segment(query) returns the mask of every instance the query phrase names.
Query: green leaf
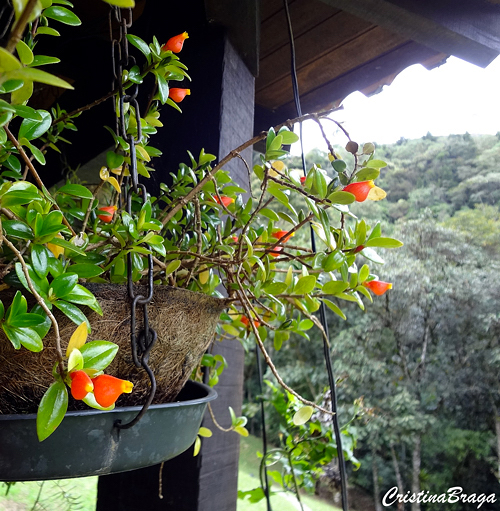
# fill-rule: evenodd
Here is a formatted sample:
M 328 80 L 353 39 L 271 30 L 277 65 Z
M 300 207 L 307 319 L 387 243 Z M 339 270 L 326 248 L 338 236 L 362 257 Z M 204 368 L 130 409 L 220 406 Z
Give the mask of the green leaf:
M 68 405 L 68 395 L 66 385 L 62 382 L 54 382 L 49 388 L 44 395 L 39 405 L 37 416 L 37 433 L 39 441 L 43 441 L 53 433 L 62 421 L 66 413 Z
M 180 267 L 181 263 L 181 261 L 179 260 L 172 260 L 167 266 L 165 270 L 165 276 L 167 276 L 174 272 Z
M 273 221 L 279 221 L 279 217 L 275 212 L 270 209 L 266 208 L 264 208 L 260 210 L 259 213 L 260 214 L 268 218 Z
M 37 30 L 36 35 L 42 34 L 47 35 L 56 36 L 60 36 L 60 33 L 56 30 L 50 27 L 38 27 Z
M 8 51 L 4 48 L 0 46 L 0 71 L 7 73 L 22 68 L 22 63 Z
M 92 200 L 93 196 L 92 192 L 86 187 L 81 185 L 75 184 L 67 184 L 57 189 L 57 193 L 63 193 L 72 196 Z M 116 153 L 111 153 L 114 154 Z
M 61 238 L 55 237 L 49 242 L 51 243 L 58 246 L 62 247 L 66 250 L 74 251 L 75 252 L 83 256 L 87 256 L 84 250 L 82 250 L 71 243 Z
M 34 68 L 25 67 L 21 69 L 16 69 L 8 73 L 9 79 L 19 79 L 26 80 L 34 82 L 44 83 L 50 85 L 67 89 L 74 89 L 67 81 L 61 79 L 54 75 L 48 73 L 39 69 Z
M 356 177 L 358 181 L 361 181 L 374 180 L 379 177 L 381 171 L 375 168 L 368 167 L 362 169 L 358 172 L 356 173 Z
M 298 328 L 303 331 L 306 331 L 313 327 L 314 325 L 313 321 L 309 319 L 305 319 L 299 322 Z
M 4 324 L 3 329 L 7 336 L 15 346 L 19 344 L 22 345 L 29 350 L 33 352 L 40 352 L 43 348 L 43 344 L 41 339 L 37 332 L 33 328 L 27 327 L 15 327 L 10 325 Z M 13 341 L 13 340 L 15 340 L 15 345 Z
M 331 194 L 326 198 L 332 203 L 335 204 L 348 205 L 354 202 L 355 202 L 355 197 L 352 193 L 342 191 L 338 191 Z
M 164 104 L 167 102 L 169 95 L 169 87 L 168 83 L 165 79 L 164 77 L 159 74 L 156 74 L 159 95 L 161 103 Z
M 64 7 L 53 5 L 43 11 L 44 16 L 55 20 L 70 26 L 77 26 L 81 24 L 81 20 L 72 12 L 68 9 Z
M 336 159 L 338 160 L 335 160 L 331 163 L 333 168 L 334 169 L 339 173 L 341 173 L 346 169 L 347 165 L 345 161 L 340 159 Z
M 84 321 L 87 325 L 89 332 L 90 330 L 90 325 L 86 317 L 78 307 L 63 300 L 58 300 L 53 302 L 54 306 L 60 310 L 72 321 L 78 326 Z
M 69 355 L 67 365 L 67 371 L 69 372 L 83 369 L 83 364 L 84 362 L 83 357 L 79 349 L 75 348 L 73 349 L 72 349 Z
M 17 44 L 16 46 L 16 50 L 18 54 L 19 58 L 24 65 L 28 65 L 32 63 L 34 58 L 34 57 L 33 53 L 29 47 L 24 41 L 20 40 Z
M 314 275 L 307 275 L 309 276 L 304 276 L 300 278 L 294 288 L 293 292 L 300 295 L 307 294 L 313 291 L 316 283 L 317 277 Z
M 397 248 L 403 246 L 403 243 L 400 241 L 392 238 L 382 237 L 377 237 L 369 239 L 365 243 L 365 247 L 369 247 L 392 248 Z
M 37 244 L 33 244 L 31 247 L 31 259 L 32 265 L 34 270 L 41 279 L 47 276 L 49 270 L 48 261 L 52 254 L 50 252 L 45 246 Z
M 51 64 L 59 63 L 60 59 L 55 57 L 42 55 L 35 55 L 33 60 L 30 65 L 32 67 Z
M 31 228 L 22 221 L 14 220 L 3 220 L 2 225 L 5 232 L 7 236 L 21 239 L 26 240 L 33 240 L 33 232 Z M 2 205 L 4 205 L 4 201 L 2 201 Z
M 112 151 L 108 151 L 106 154 L 106 165 L 107 165 L 109 169 L 116 169 L 120 167 L 124 162 L 124 156 L 121 154 L 116 154 L 118 153 Z
M 368 247 L 369 248 L 365 248 L 359 253 L 361 254 L 366 258 L 376 263 L 381 264 L 385 264 L 385 260 L 381 258 L 376 251 Z
M 103 273 L 105 271 L 99 266 L 94 264 L 86 263 L 78 263 L 70 266 L 68 269 L 71 272 L 77 274 L 79 278 L 86 278 L 86 279 L 95 277 Z
M 36 110 L 28 106 L 24 105 L 13 105 L 13 109 L 14 108 L 17 115 L 25 119 L 31 119 L 40 123 L 43 119 L 42 115 Z M 22 83 L 22 80 L 11 80 L 11 82 L 17 81 Z
M 385 161 L 373 159 L 374 160 L 369 160 L 367 164 L 370 167 L 377 168 L 377 169 L 386 167 L 387 165 L 387 163 Z
M 327 307 L 343 319 L 346 320 L 346 316 L 345 315 L 338 306 L 329 300 L 327 299 L 322 298 L 321 301 L 324 302 Z
M 147 57 L 150 55 L 151 51 L 149 47 L 144 40 L 141 39 L 141 38 L 131 34 L 127 34 L 127 38 L 130 43 L 137 48 Z M 126 1 L 131 1 L 129 0 L 123 0 Z
M 368 278 L 370 270 L 369 271 L 369 266 L 365 264 L 362 267 L 359 271 L 358 281 L 360 283 L 364 282 Z
M 70 273 L 66 273 L 59 276 L 54 279 L 51 284 L 49 290 L 49 294 L 51 289 L 56 297 L 61 298 L 70 293 L 76 285 L 78 281 L 78 275 Z
M 288 285 L 284 282 L 273 282 L 263 287 L 264 291 L 269 294 L 274 295 L 278 295 L 284 292 L 288 287 Z
M 336 294 L 344 292 L 349 286 L 350 285 L 346 282 L 342 281 L 330 281 L 326 283 L 323 286 L 322 292 L 325 294 L 329 294 L 336 295 Z
M 80 284 L 76 284 L 76 286 L 67 294 L 63 297 L 66 301 L 80 305 L 85 305 L 87 306 L 102 316 L 102 310 L 97 300 L 93 294 L 87 289 Z
M 282 143 L 285 145 L 289 145 L 298 141 L 299 140 L 299 136 L 293 132 L 286 129 L 287 128 L 282 128 L 278 133 L 282 138 Z
M 304 424 L 308 422 L 310 419 L 312 415 L 314 410 L 312 406 L 303 406 L 295 413 L 292 420 L 294 425 L 299 426 Z
M 98 371 L 102 371 L 111 364 L 117 353 L 119 348 L 116 344 L 106 341 L 91 341 L 82 346 L 80 349 L 84 359 L 84 368 L 89 369 L 94 369 Z

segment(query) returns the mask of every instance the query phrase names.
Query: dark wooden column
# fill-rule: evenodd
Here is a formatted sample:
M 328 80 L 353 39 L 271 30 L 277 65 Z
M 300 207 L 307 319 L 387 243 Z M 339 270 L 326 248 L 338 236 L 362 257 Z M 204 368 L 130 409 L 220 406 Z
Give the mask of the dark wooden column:
M 191 150 L 196 157 L 202 147 L 220 158 L 253 135 L 254 79 L 221 28 L 209 25 L 205 20 L 202 0 L 185 2 L 183 6 L 176 3 L 176 16 L 167 16 L 171 8 L 156 0 L 156 14 L 145 12 L 141 19 L 142 24 L 130 31 L 148 41 L 154 33 L 160 40 L 186 30 L 190 36 L 181 55 L 193 79 L 191 87 L 192 93 L 181 105 L 183 112 L 182 116 L 171 109 L 164 109 L 161 120 L 168 127 L 151 142 L 165 154 L 157 167 L 155 179 L 159 182 L 176 169 L 179 162 L 188 161 L 186 150 Z M 203 425 L 213 430 L 213 437 L 203 440 L 202 451 L 194 458 L 191 449 L 164 464 L 162 481 L 163 499 L 158 496 L 160 467 L 156 466 L 126 473 L 104 476 L 99 479 L 97 511 L 236 511 L 239 436 L 233 432 L 225 433 L 216 428 L 207 412 Z M 218 422 L 223 426 L 230 426 L 229 405 L 237 412 L 241 412 L 243 375 L 243 350 L 237 339 L 216 344 L 215 351 L 227 359 L 229 366 L 221 376 L 217 389 L 219 396 L 212 406 Z M 248 188 L 249 179 L 245 165 L 236 158 L 227 167 L 242 187 Z M 244 155 L 251 167 L 251 151 Z M 162 10 L 167 11 L 163 20 L 157 13 Z M 174 17 L 177 24 L 172 27 Z

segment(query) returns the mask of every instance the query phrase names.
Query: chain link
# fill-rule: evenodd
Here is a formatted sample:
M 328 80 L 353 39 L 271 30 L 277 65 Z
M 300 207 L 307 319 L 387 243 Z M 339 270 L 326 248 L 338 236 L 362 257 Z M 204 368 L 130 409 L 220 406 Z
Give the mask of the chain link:
M 132 204 L 134 195 L 142 197 L 142 206 L 147 202 L 147 192 L 146 187 L 138 182 L 136 147 L 142 140 L 141 120 L 139 105 L 137 101 L 138 89 L 138 84 L 133 84 L 125 93 L 123 85 L 124 69 L 130 70 L 136 63 L 135 58 L 129 54 L 127 31 L 132 25 L 132 10 L 111 7 L 109 18 L 110 39 L 112 42 L 113 90 L 118 90 L 118 100 L 114 102 L 114 107 L 116 122 L 116 133 L 129 143 L 130 161 L 129 167 L 130 177 L 127 181 L 128 185 L 126 200 L 126 210 L 128 214 L 132 215 Z M 149 357 L 151 350 L 157 339 L 157 333 L 149 324 L 148 305 L 153 297 L 153 256 L 148 254 L 148 280 L 146 296 L 136 293 L 133 282 L 133 264 L 132 255 L 129 251 L 127 255 L 127 284 L 128 294 L 131 301 L 131 345 L 132 357 L 135 365 L 144 369 L 150 379 L 151 384 L 149 396 L 138 415 L 130 422 L 122 425 L 119 420 L 114 425 L 120 429 L 128 429 L 137 423 L 145 413 L 152 402 L 156 391 L 156 383 L 154 375 L 149 365 Z M 137 124 L 137 135 L 127 134 L 125 115 L 133 107 Z M 143 328 L 137 336 L 136 319 L 136 311 L 138 306 L 142 306 L 143 316 Z M 119 34 L 117 39 L 113 31 L 117 23 L 119 27 Z M 147 249 L 151 248 L 146 244 Z

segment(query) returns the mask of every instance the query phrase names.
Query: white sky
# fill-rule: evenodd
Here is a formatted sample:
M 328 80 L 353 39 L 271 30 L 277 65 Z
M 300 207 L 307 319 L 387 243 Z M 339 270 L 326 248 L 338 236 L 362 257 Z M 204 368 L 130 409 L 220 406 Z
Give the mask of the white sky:
M 344 110 L 332 114 L 333 118 L 341 123 L 356 142 L 394 143 L 402 137 L 409 139 L 420 138 L 428 132 L 435 136 L 453 134 L 495 134 L 500 130 L 500 57 L 494 60 L 485 70 L 454 57 L 450 57 L 446 63 L 438 68 L 429 71 L 420 65 L 411 66 L 399 74 L 390 86 L 386 86 L 381 93 L 368 98 L 358 91 L 352 94 L 343 101 Z M 317 127 L 313 121 L 304 123 L 304 141 L 306 153 L 314 147 L 327 150 Z M 344 145 L 345 137 L 337 135 L 331 139 L 332 143 Z M 334 123 L 325 122 L 328 137 L 333 135 Z M 298 154 L 300 150 L 299 144 L 293 144 L 292 154 Z

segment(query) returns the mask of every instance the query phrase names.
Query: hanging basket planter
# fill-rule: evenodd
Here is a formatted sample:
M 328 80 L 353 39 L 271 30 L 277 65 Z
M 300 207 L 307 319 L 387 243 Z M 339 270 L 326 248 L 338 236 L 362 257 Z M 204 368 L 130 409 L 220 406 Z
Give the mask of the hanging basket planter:
M 205 385 L 190 380 L 178 397 L 177 401 L 168 404 L 152 405 L 142 419 L 132 428 L 123 431 L 115 427 L 115 421 L 128 422 L 136 415 L 141 407 L 124 407 L 109 411 L 90 410 L 69 412 L 55 433 L 40 443 L 36 434 L 36 414 L 0 415 L 0 481 L 22 481 L 56 479 L 111 474 L 141 468 L 160 463 L 179 455 L 190 447 L 196 438 L 207 403 L 216 398 L 216 392 Z
M 175 399 L 212 341 L 220 314 L 231 302 L 226 299 L 220 299 L 183 289 L 166 286 L 155 286 L 153 300 L 148 306 L 150 326 L 156 330 L 158 338 L 150 354 L 149 365 L 155 375 L 157 386 L 154 403 L 167 403 Z M 149 395 L 150 381 L 144 370 L 135 366 L 130 349 L 130 300 L 125 286 L 101 284 L 88 284 L 87 288 L 97 297 L 103 311 L 103 317 L 94 312 L 86 314 L 93 328 L 88 340 L 106 340 L 119 345 L 118 354 L 106 371 L 114 376 L 131 381 L 134 385 L 133 393 L 121 396 L 117 404 L 121 406 L 131 406 L 142 405 Z M 0 328 L 0 414 L 35 413 L 45 391 L 53 381 L 52 366 L 57 359 L 54 344 L 49 334 L 45 340 L 45 348 L 37 354 L 24 349 L 15 350 Z M 60 313 L 55 315 L 58 321 L 64 350 L 75 327 L 74 323 Z M 138 307 L 136 321 L 136 335 L 140 334 L 143 326 L 142 309 Z M 79 402 L 73 402 L 69 409 L 86 407 Z

